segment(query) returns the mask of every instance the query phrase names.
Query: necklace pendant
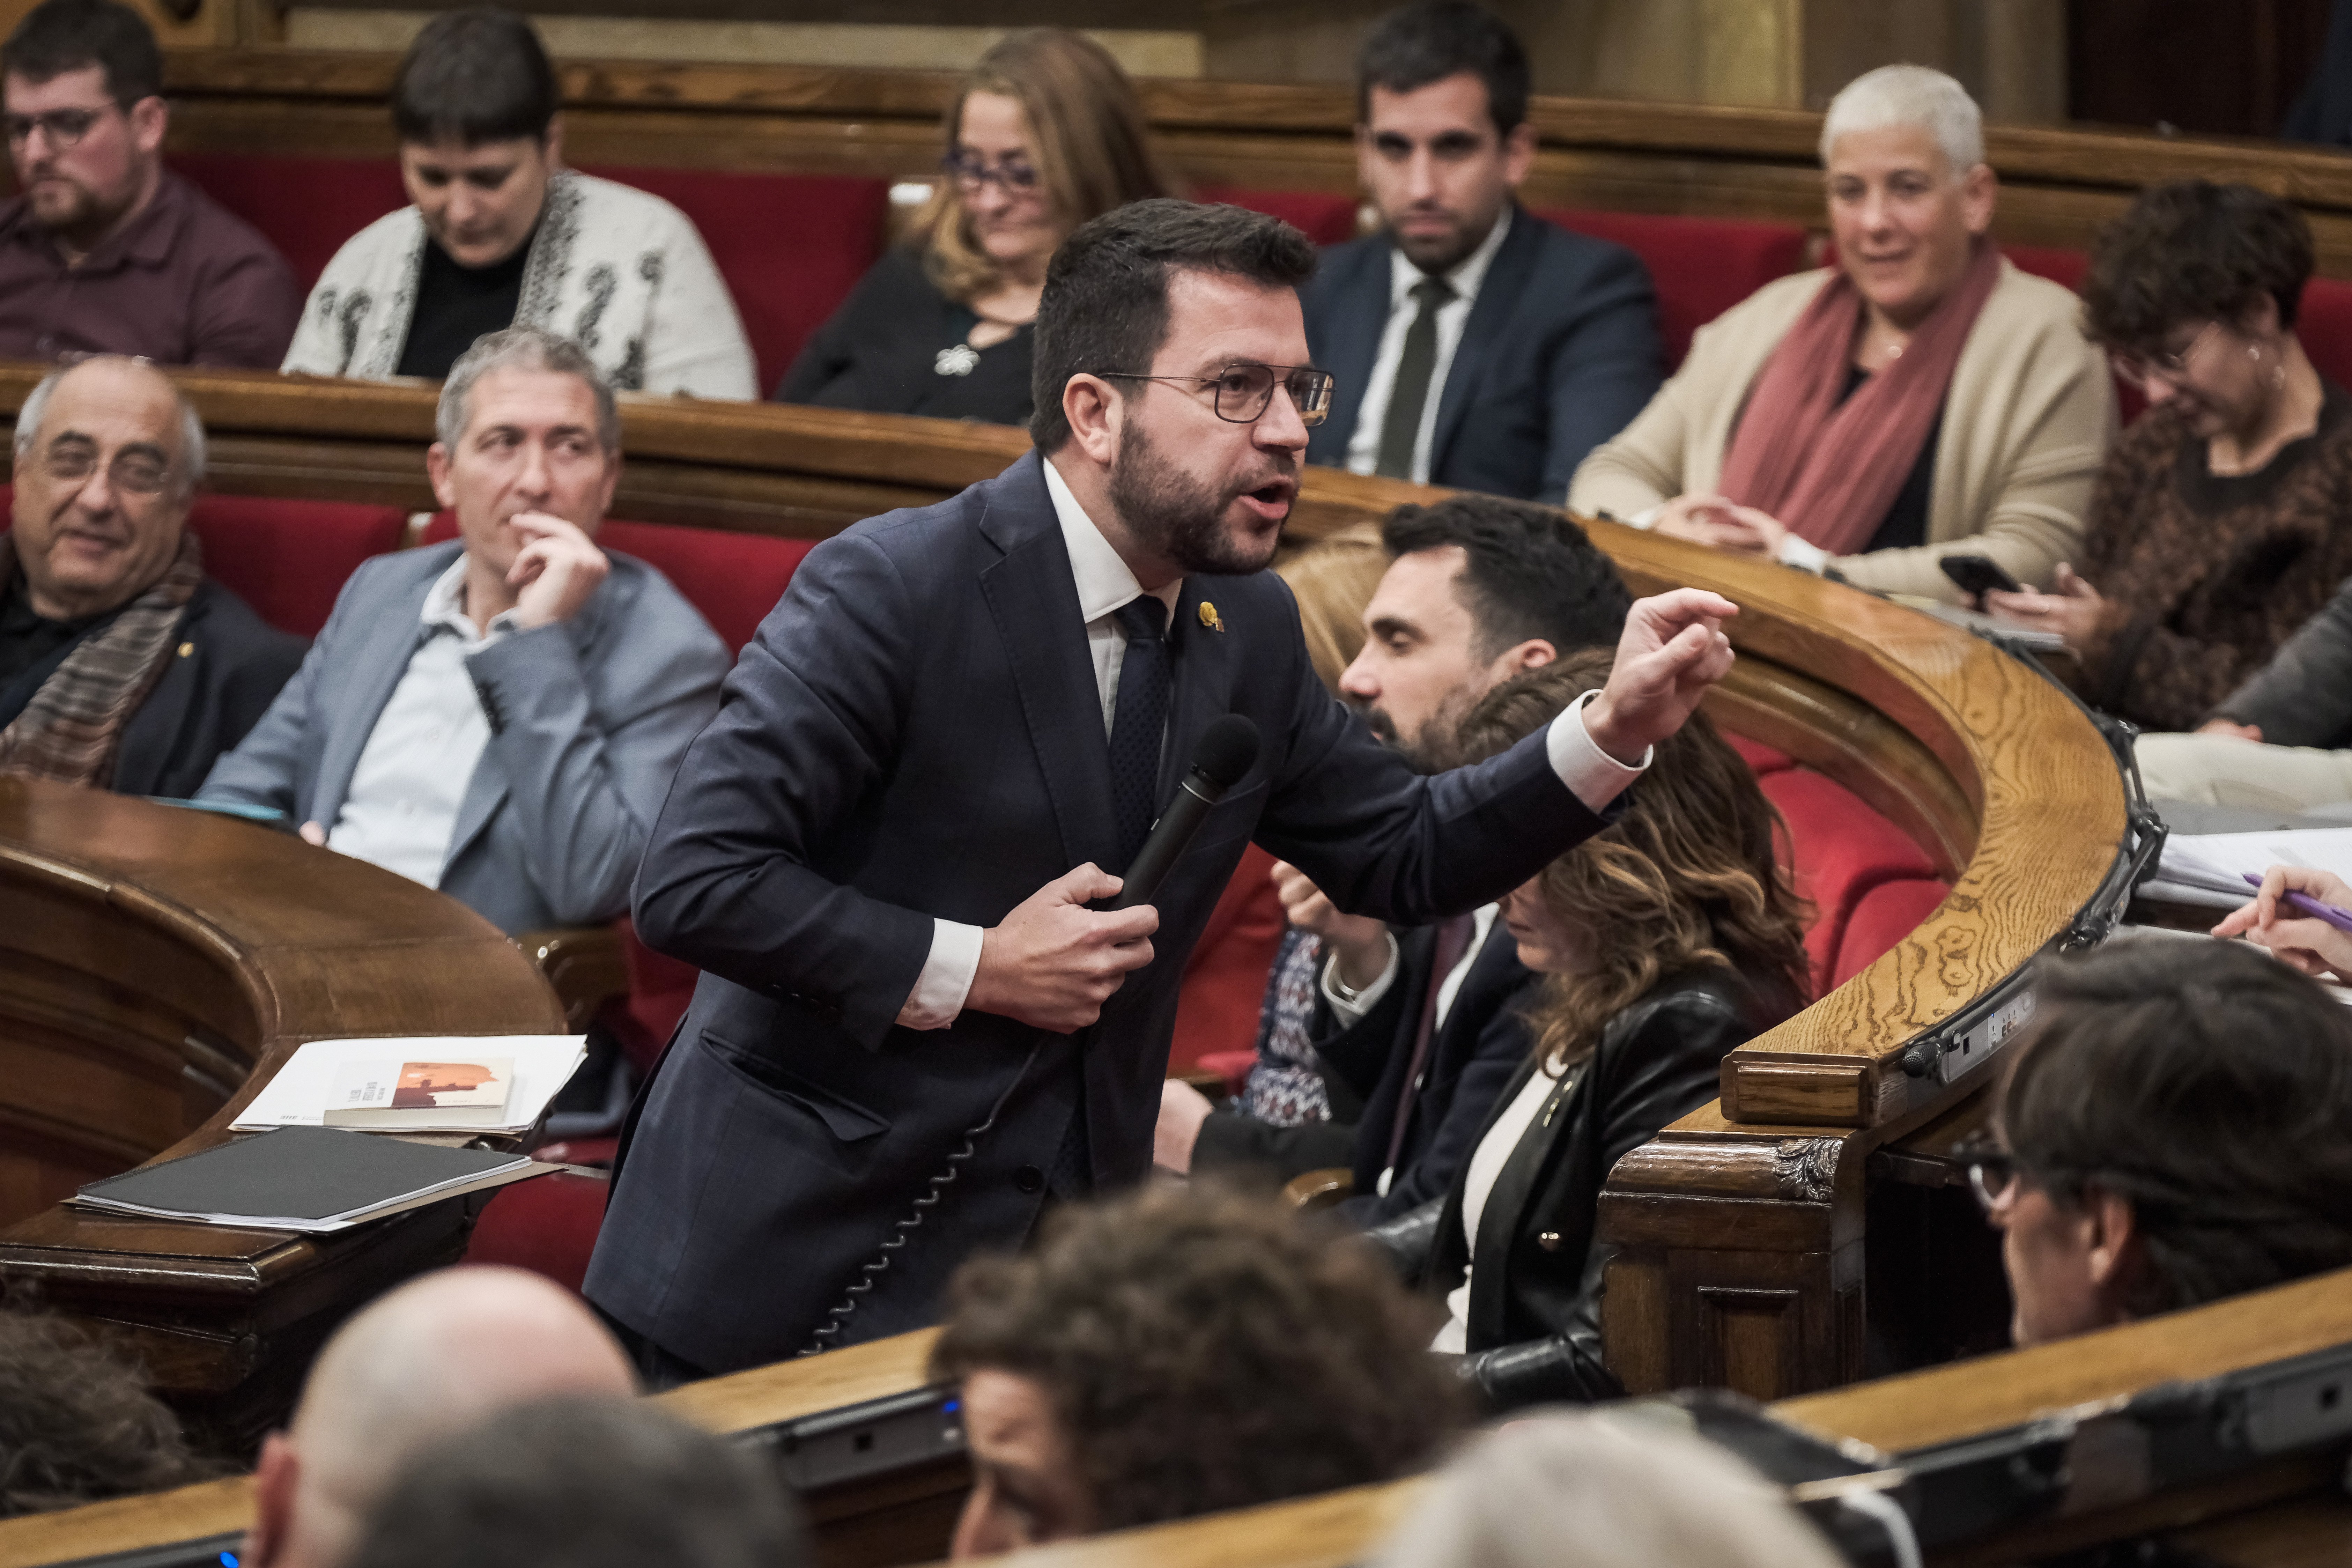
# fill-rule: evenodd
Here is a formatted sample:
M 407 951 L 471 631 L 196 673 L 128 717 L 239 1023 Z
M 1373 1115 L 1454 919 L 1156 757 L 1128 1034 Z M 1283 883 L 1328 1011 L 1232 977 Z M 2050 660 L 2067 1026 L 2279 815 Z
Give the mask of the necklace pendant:
M 940 351 L 935 360 L 934 369 L 936 374 L 944 376 L 968 376 L 980 362 L 980 353 L 968 343 L 959 343 Z

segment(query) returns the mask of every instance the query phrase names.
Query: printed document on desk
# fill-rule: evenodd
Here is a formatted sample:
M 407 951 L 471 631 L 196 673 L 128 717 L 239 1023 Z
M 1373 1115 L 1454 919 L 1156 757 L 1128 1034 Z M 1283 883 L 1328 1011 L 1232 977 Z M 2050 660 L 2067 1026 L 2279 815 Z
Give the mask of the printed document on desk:
M 501 1036 L 492 1037 L 390 1037 L 311 1041 L 302 1045 L 231 1125 L 235 1131 L 261 1131 L 281 1126 L 323 1126 L 339 1075 L 351 1067 L 366 1063 L 511 1060 L 514 1079 L 495 1124 L 453 1111 L 443 1127 L 428 1111 L 403 1112 L 398 1131 L 522 1131 L 535 1124 L 585 1058 L 585 1036 Z
M 2255 890 L 2242 879 L 2249 874 L 2259 877 L 2275 865 L 2297 865 L 2325 870 L 2352 883 L 2352 828 L 2326 828 L 2170 837 L 2166 842 L 2156 875 L 2139 889 L 2147 897 L 2232 909 L 2250 901 Z

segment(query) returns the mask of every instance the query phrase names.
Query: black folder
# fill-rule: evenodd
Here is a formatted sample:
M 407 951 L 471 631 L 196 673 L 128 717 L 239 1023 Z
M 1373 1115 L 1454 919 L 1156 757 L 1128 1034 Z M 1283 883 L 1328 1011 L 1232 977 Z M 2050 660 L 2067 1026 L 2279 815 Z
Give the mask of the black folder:
M 74 1202 L 105 1212 L 266 1229 L 331 1231 L 424 1203 L 555 1169 L 511 1152 L 445 1147 L 353 1130 L 286 1126 L 80 1187 Z

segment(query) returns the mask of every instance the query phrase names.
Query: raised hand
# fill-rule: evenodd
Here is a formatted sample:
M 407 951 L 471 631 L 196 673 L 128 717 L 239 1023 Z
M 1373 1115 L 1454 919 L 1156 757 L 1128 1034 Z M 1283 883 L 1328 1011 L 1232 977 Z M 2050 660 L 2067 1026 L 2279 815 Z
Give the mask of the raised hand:
M 507 521 L 526 542 L 506 576 L 508 585 L 519 591 L 513 616 L 521 626 L 529 628 L 566 621 L 584 605 L 609 572 L 610 560 L 578 525 L 548 513 L 523 511 Z
M 1736 604 L 1708 591 L 1685 588 L 1635 602 L 1631 608 L 1607 685 L 1584 711 L 1587 731 L 1605 753 L 1630 765 L 1637 763 L 1650 746 L 1679 731 L 1709 687 L 1729 671 L 1735 658 L 1721 624 L 1739 612 Z
M 1305 873 L 1286 862 L 1276 862 L 1271 878 L 1290 925 L 1318 937 L 1338 956 L 1341 979 L 1351 987 L 1360 990 L 1370 984 L 1385 969 L 1389 953 L 1389 931 L 1385 923 L 1374 918 L 1348 915 L 1339 910 Z
M 1046 884 L 983 933 L 981 959 L 964 1005 L 1058 1033 L 1069 1033 L 1097 1022 L 1103 1004 L 1118 989 L 1127 974 L 1151 963 L 1159 915 L 1150 904 L 1115 911 L 1094 911 L 1087 904 L 1118 893 L 1122 881 L 1088 862 Z

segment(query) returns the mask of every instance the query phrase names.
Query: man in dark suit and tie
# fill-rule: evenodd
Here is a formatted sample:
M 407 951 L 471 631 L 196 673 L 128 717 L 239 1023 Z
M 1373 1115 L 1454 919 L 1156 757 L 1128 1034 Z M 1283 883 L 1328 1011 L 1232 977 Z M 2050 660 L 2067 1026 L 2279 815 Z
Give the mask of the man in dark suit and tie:
M 1374 474 L 1559 503 L 1584 455 L 1624 428 L 1660 386 L 1663 365 L 1652 284 L 1640 260 L 1624 247 L 1557 228 L 1517 207 L 1514 194 L 1532 165 L 1538 138 L 1526 119 L 1530 71 L 1520 42 L 1500 21 L 1467 0 L 1424 0 L 1389 14 L 1368 41 L 1360 63 L 1358 144 L 1360 177 L 1384 220 L 1381 234 L 1333 248 L 1304 297 L 1307 336 L 1316 363 L 1337 378 L 1331 416 L 1310 434 L 1309 460 Z
M 1249 839 L 1298 864 L 1348 910 L 1418 921 L 1488 900 L 1599 827 L 1601 812 L 1731 663 L 1719 596 L 1684 589 L 1634 606 L 1611 687 L 1516 750 L 1478 767 L 1425 778 L 1352 721 L 1313 675 L 1288 590 L 1265 570 L 1296 492 L 1300 458 L 1329 385 L 1308 360 L 1296 290 L 1315 259 L 1297 230 L 1243 210 L 1161 200 L 1129 205 L 1078 229 L 1054 258 L 1035 323 L 1036 452 L 947 502 L 866 521 L 813 552 L 727 682 L 720 713 L 692 746 L 652 836 L 636 889 L 639 933 L 707 973 L 632 1125 L 584 1291 L 628 1337 L 654 1382 L 732 1369 L 929 1324 L 949 1274 L 977 1248 L 1018 1245 L 1051 1195 L 1072 1200 L 1145 1176 L 1183 962 Z M 1180 782 L 1209 722 L 1229 712 L 1250 718 L 1262 738 L 1256 760 L 1206 817 L 1149 906 L 1097 910 Z

